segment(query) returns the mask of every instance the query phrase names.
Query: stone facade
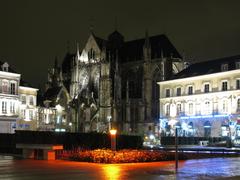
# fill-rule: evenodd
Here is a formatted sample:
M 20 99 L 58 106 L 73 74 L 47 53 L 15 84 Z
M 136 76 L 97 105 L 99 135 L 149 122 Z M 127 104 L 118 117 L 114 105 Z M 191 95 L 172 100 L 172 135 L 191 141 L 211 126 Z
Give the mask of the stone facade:
M 78 132 L 87 132 L 91 131 L 104 132 L 108 132 L 110 128 L 115 127 L 120 133 L 133 134 L 146 134 L 154 131 L 159 118 L 159 100 L 159 90 L 156 82 L 167 79 L 174 73 L 178 72 L 184 68 L 185 64 L 178 52 L 165 35 L 158 35 L 149 37 L 147 32 L 144 39 L 138 39 L 131 41 L 125 41 L 123 36 L 116 30 L 108 36 L 107 40 L 102 39 L 91 33 L 82 51 L 80 51 L 78 45 L 75 53 L 68 52 L 62 64 L 61 73 L 62 85 L 67 88 L 72 99 L 71 106 L 74 112 L 74 129 Z
M 174 136 L 174 132 L 175 127 L 179 127 L 179 136 L 186 136 L 211 137 L 217 137 L 228 136 L 234 139 L 240 138 L 240 110 L 240 81 L 239 56 L 226 58 L 194 64 L 185 69 L 170 80 L 158 83 L 160 86 L 160 131 L 163 136 Z
M 36 130 L 37 123 L 36 118 L 36 110 L 37 112 L 36 103 L 36 98 L 38 89 L 32 88 L 28 86 L 25 82 L 21 80 L 21 75 L 17 73 L 12 70 L 7 62 L 4 63 L 0 62 L 1 65 L 0 70 L 0 133 L 13 133 L 17 130 Z

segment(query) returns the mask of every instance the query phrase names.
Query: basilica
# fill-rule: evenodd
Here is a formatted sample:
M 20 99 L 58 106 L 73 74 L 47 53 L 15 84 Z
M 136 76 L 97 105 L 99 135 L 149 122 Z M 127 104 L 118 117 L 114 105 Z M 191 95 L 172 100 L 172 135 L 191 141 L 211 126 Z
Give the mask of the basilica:
M 159 132 L 157 124 L 159 123 L 159 88 L 157 82 L 169 79 L 174 74 L 178 73 L 186 67 L 186 63 L 165 34 L 159 35 L 149 36 L 147 31 L 142 38 L 129 41 L 125 40 L 122 34 L 116 30 L 108 35 L 107 39 L 100 38 L 91 32 L 84 47 L 80 49 L 77 43 L 75 52 L 67 52 L 61 64 L 56 60 L 53 68 L 49 70 L 48 76 L 48 80 L 43 98 L 42 119 L 39 115 L 39 128 L 46 128 L 46 118 L 50 129 L 57 131 L 86 132 L 107 132 L 112 128 L 116 128 L 119 133 L 144 135 L 153 134 Z

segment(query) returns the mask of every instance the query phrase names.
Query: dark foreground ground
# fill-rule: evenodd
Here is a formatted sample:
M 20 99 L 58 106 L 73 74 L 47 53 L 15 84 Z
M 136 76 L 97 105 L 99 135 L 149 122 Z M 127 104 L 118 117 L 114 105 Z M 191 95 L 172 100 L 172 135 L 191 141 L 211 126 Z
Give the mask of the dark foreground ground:
M 31 179 L 42 179 L 46 180 L 51 179 L 65 179 L 69 180 L 76 179 L 80 180 L 99 179 L 121 180 L 128 179 L 147 179 L 145 180 L 154 179 L 165 179 L 169 180 L 174 179 L 240 179 L 240 158 L 217 158 L 194 160 L 181 161 L 179 165 L 179 169 L 177 174 L 174 173 L 174 161 L 165 162 L 143 163 L 117 164 L 99 164 L 91 163 L 73 162 L 57 160 L 55 161 L 31 160 L 26 160 L 16 159 L 10 156 L 0 156 L 0 179 L 14 180 Z

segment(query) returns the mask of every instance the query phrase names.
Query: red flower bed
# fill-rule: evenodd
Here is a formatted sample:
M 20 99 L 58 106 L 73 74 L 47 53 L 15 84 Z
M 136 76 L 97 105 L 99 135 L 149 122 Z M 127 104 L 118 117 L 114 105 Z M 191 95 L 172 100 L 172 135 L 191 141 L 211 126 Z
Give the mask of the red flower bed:
M 85 150 L 69 151 L 65 151 L 58 156 L 58 158 L 68 160 L 84 162 L 105 163 L 127 163 L 146 162 L 167 161 L 171 160 L 175 160 L 175 153 L 173 152 L 169 152 L 157 150 L 126 150 L 114 151 L 106 149 L 98 149 L 96 150 Z M 179 160 L 194 159 L 206 158 L 221 157 L 235 157 L 239 155 L 230 154 L 198 153 L 187 153 L 179 152 L 178 154 Z
M 85 162 L 104 163 L 129 163 L 144 162 L 165 161 L 170 160 L 174 160 L 174 153 L 166 152 L 162 151 L 158 151 L 138 150 L 124 150 L 116 151 L 97 149 L 99 150 L 88 150 L 70 154 L 68 155 L 64 155 L 65 159 L 69 159 L 69 160 Z M 183 157 L 181 157 L 181 159 L 186 159 Z

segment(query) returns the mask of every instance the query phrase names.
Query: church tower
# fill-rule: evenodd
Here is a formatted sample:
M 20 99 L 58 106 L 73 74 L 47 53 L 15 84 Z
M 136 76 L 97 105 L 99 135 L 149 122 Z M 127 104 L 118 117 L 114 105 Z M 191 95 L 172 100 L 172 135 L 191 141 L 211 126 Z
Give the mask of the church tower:
M 100 88 L 99 93 L 100 94 L 99 101 L 99 119 L 103 124 L 107 124 L 109 125 L 105 127 L 111 128 L 112 114 L 112 110 L 111 105 L 112 99 L 111 95 L 112 87 L 112 82 L 110 76 L 110 67 L 111 57 L 109 53 L 108 60 L 104 59 L 102 61 L 100 67 L 100 69 L 99 90 Z M 108 131 L 108 129 L 105 130 Z
M 144 93 L 143 94 L 143 101 L 145 104 L 145 117 L 144 122 L 150 122 L 151 120 L 151 112 L 152 106 L 151 108 L 152 94 L 152 80 L 151 63 L 151 46 L 150 41 L 147 30 L 145 36 L 145 42 L 143 48 L 144 63 L 143 64 L 143 89 Z

